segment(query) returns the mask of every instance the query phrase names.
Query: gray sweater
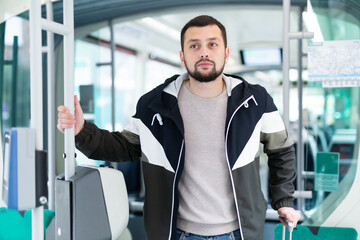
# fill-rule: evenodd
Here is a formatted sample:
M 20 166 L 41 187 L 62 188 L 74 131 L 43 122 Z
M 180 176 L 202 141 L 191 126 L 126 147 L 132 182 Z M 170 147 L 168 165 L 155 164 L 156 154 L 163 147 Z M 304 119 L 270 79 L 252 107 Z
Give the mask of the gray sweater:
M 226 161 L 224 140 L 227 100 L 226 91 L 223 91 L 219 96 L 211 98 L 203 98 L 192 94 L 183 83 L 179 95 L 179 107 L 184 122 L 185 136 L 185 160 L 184 169 L 179 185 L 179 211 L 177 220 L 178 222 L 177 227 L 182 230 L 188 232 L 206 236 L 223 234 L 230 232 L 239 228 L 231 185 L 231 181 L 227 161 Z

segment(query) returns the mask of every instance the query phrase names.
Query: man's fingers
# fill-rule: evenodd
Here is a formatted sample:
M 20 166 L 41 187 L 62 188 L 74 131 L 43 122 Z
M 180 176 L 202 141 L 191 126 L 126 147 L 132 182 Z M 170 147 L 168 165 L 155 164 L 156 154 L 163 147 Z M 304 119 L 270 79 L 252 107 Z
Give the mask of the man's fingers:
M 279 219 L 283 226 L 288 227 L 289 224 L 287 223 L 293 223 L 293 228 L 296 228 L 296 225 L 297 221 L 292 221 L 284 217 L 279 217 Z
M 71 113 L 69 108 L 66 107 L 62 105 L 57 107 L 58 113 L 58 123 L 57 128 L 63 133 L 65 128 L 71 128 L 75 125 L 75 135 L 79 133 L 82 129 L 84 126 L 84 119 L 82 110 L 77 96 L 75 94 L 74 99 L 74 105 L 75 109 L 74 113 Z
M 71 119 L 69 119 L 59 118 L 58 121 L 58 123 L 62 125 L 62 126 L 66 128 L 70 128 L 75 124 L 75 120 Z
M 293 214 L 291 212 L 287 212 L 284 217 L 290 222 L 293 222 L 295 220 Z
M 57 126 L 58 130 L 62 132 L 63 134 L 65 129 L 66 128 L 72 128 L 74 126 L 75 122 L 76 121 L 72 118 L 70 119 L 58 118 L 58 122 Z
M 288 222 L 292 222 L 294 224 L 294 228 L 296 227 L 297 223 L 301 217 L 299 213 L 294 210 L 296 209 L 285 207 L 278 209 L 279 216 L 280 220 L 284 226 L 287 226 L 286 219 Z
M 287 224 L 283 217 L 279 217 L 280 222 L 285 226 L 287 226 Z
M 59 113 L 60 112 L 65 113 L 70 113 L 70 109 L 69 109 L 66 107 L 62 105 L 60 107 L 59 105 L 57 109 Z
M 57 126 L 58 130 L 63 133 L 64 133 L 64 128 L 62 128 L 62 127 L 58 122 Z
M 69 113 L 67 113 L 59 112 L 58 114 L 58 118 L 61 119 L 75 120 L 75 116 Z
M 78 118 L 78 115 L 83 113 L 82 112 L 81 107 L 79 102 L 77 96 L 75 96 L 75 113 L 73 114 L 71 113 L 69 108 L 68 108 L 63 105 L 61 105 L 57 107 L 58 113 L 58 122 L 57 127 L 59 130 L 60 131 L 64 133 L 64 129 L 67 128 L 73 128 L 76 123 L 76 118 Z M 80 122 L 84 122 L 81 120 L 82 115 L 81 117 L 80 115 Z M 79 126 L 76 127 L 79 128 Z
M 72 128 L 73 124 L 61 123 L 63 122 L 59 120 L 61 119 L 58 119 L 58 123 L 57 126 L 58 130 L 62 132 L 63 134 L 65 129 L 66 128 Z

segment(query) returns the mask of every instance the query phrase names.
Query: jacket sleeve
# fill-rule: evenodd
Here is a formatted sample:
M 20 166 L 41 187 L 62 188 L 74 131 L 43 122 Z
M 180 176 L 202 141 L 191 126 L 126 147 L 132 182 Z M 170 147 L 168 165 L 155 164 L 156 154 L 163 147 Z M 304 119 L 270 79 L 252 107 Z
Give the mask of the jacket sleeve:
M 264 145 L 264 151 L 268 156 L 268 163 L 270 174 L 270 188 L 272 195 L 272 200 L 271 204 L 272 208 L 276 210 L 282 207 L 294 207 L 293 200 L 294 187 L 293 183 L 296 177 L 295 158 L 294 142 L 289 138 L 288 133 L 280 115 L 270 95 L 266 92 L 266 105 L 262 120 L 261 136 L 260 140 Z
M 99 129 L 96 125 L 90 122 L 85 121 L 84 127 L 80 133 L 75 137 L 75 143 L 77 148 L 89 158 L 99 160 L 103 160 L 116 162 L 123 161 L 132 161 L 137 158 L 141 157 L 141 151 L 139 137 L 138 135 L 131 132 L 132 131 L 125 130 L 121 132 L 110 132 L 106 130 Z

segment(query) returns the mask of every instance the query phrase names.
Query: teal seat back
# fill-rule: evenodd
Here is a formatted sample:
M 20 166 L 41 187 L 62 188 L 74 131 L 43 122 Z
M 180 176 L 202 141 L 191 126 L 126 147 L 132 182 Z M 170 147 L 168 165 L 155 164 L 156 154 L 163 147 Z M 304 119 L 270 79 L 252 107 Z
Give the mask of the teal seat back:
M 0 208 L 0 239 L 13 240 L 31 240 L 32 236 L 31 231 L 32 227 L 31 220 L 32 219 L 31 214 L 31 210 L 26 210 L 23 217 L 18 211 L 5 208 Z M 45 236 L 46 229 L 50 224 L 55 215 L 55 212 L 50 210 L 44 210 L 44 234 Z
M 351 228 L 333 227 L 323 227 L 311 226 L 297 225 L 296 229 L 293 230 L 292 239 L 295 240 L 356 240 L 358 234 L 355 229 Z M 275 240 L 282 240 L 282 228 L 283 230 L 282 224 L 278 224 L 275 229 Z M 286 230 L 286 239 L 288 239 L 288 231 Z

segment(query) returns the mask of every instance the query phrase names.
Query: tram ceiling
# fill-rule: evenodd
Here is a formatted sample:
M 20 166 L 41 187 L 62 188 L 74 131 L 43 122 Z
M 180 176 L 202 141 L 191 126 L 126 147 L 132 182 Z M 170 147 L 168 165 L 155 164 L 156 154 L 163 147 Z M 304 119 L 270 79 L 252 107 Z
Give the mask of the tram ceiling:
M 193 13 L 194 17 L 194 9 L 198 9 L 203 15 L 207 9 L 236 8 L 240 10 L 245 9 L 242 13 L 246 13 L 245 11 L 249 6 L 258 9 L 259 11 L 274 7 L 279 9 L 277 11 L 282 11 L 283 0 L 182 0 L 184 1 L 170 0 L 165 1 L 161 0 L 147 1 L 142 0 L 138 1 L 134 0 L 74 0 L 74 24 L 76 28 L 112 19 L 125 18 L 130 18 L 138 16 L 153 16 L 157 14 L 170 14 L 180 10 L 184 15 L 188 11 Z M 263 19 L 261 23 L 255 23 L 255 20 L 241 18 L 240 14 L 236 14 L 232 17 L 227 16 L 228 22 L 220 18 L 224 23 L 227 28 L 239 28 L 242 32 L 241 36 L 245 34 L 252 36 L 254 31 L 262 32 L 262 37 L 268 37 L 266 46 L 270 44 L 282 46 L 282 36 L 278 41 L 274 36 L 271 40 L 272 35 L 277 37 L 278 31 L 282 31 L 282 19 L 271 25 L 274 20 L 270 19 L 269 24 L 260 11 L 257 18 Z M 352 15 L 360 21 L 360 4 L 359 0 L 311 0 L 312 8 L 320 8 L 329 9 L 332 5 Z M 54 2 L 54 20 L 61 23 L 63 18 L 62 13 L 62 1 Z M 253 45 L 258 46 L 265 42 L 255 35 L 253 39 L 248 39 L 249 46 Z M 291 0 L 291 5 L 306 8 L 307 4 L 307 0 Z M 237 46 L 231 46 L 233 52 L 238 52 L 243 45 L 244 41 L 240 42 L 234 37 L 237 41 Z M 291 24 L 295 26 L 289 31 L 298 31 L 298 22 L 292 19 Z M 291 54 L 291 63 L 297 62 L 297 54 Z M 179 19 L 179 23 L 183 23 L 189 20 L 188 17 L 183 19 Z M 229 36 L 229 43 L 234 42 Z M 45 10 L 43 7 L 43 14 L 45 17 Z M 275 33 L 268 33 L 271 29 Z M 235 25 L 233 19 L 237 19 Z M 247 21 L 242 25 L 241 21 Z M 292 47 L 296 50 L 296 45 Z
M 122 30 L 126 29 L 128 34 L 132 28 L 134 33 L 139 29 L 143 29 L 147 36 L 152 35 L 147 40 L 140 45 L 149 47 L 160 48 L 167 52 L 165 58 L 169 58 L 172 54 L 170 61 L 173 62 L 174 58 L 173 54 L 177 54 L 180 49 L 179 40 L 175 40 L 165 33 L 158 32 L 151 26 L 144 24 L 143 18 L 150 17 L 154 20 L 176 30 L 179 34 L 184 23 L 196 15 L 205 14 L 212 15 L 225 25 L 228 31 L 228 40 L 232 55 L 232 59 L 227 66 L 227 72 L 236 72 L 241 71 L 240 56 L 240 50 L 245 47 L 271 47 L 269 46 L 281 47 L 282 43 L 282 0 L 272 1 L 218 1 L 213 0 L 207 1 L 201 0 L 187 1 L 118 1 L 110 0 L 94 1 L 84 0 L 78 1 L 74 0 L 74 22 L 75 28 L 79 28 L 112 19 L 114 23 L 130 19 L 133 22 L 123 27 L 115 26 L 114 31 L 116 43 L 122 46 L 125 44 L 120 41 L 126 39 L 126 46 L 131 48 L 136 51 L 139 50 L 134 46 L 137 39 L 132 40 L 130 35 L 120 35 Z M 54 19 L 58 22 L 62 23 L 62 2 L 54 2 Z M 298 11 L 294 7 L 292 21 L 293 31 L 297 31 L 298 21 L 297 17 Z M 303 0 L 292 1 L 292 5 L 303 6 L 307 3 Z M 110 41 L 110 35 L 102 33 L 101 36 L 102 40 Z M 56 38 L 56 44 L 60 42 L 60 38 Z M 293 56 L 293 62 L 296 62 L 296 56 Z M 46 16 L 44 9 L 43 16 Z
M 249 5 L 262 6 L 277 5 L 282 5 L 283 0 L 230 0 L 226 1 L 222 0 L 182 0 L 184 1 L 170 0 L 165 1 L 161 0 L 147 1 L 119 0 L 74 0 L 74 12 L 75 28 L 89 24 L 115 18 L 124 17 L 138 14 L 142 14 L 160 11 L 168 9 L 172 9 L 199 6 L 218 6 Z M 334 6 L 340 8 L 354 16 L 354 17 L 360 21 L 360 2 L 357 0 L 311 0 L 312 7 L 327 8 Z M 54 3 L 54 17 L 55 21 L 62 22 L 62 2 L 60 1 Z M 302 6 L 306 7 L 307 1 L 305 0 L 292 0 L 291 2 L 292 6 Z M 45 12 L 44 7 L 43 10 Z
M 271 45 L 280 47 L 282 44 L 282 17 L 277 18 L 281 13 L 283 0 L 230 0 L 226 1 L 222 0 L 186 0 L 182 1 L 172 0 L 165 1 L 161 0 L 148 1 L 140 0 L 74 0 L 74 22 L 75 28 L 77 28 L 112 19 L 130 19 L 143 18 L 149 16 L 160 22 L 168 24 L 180 32 L 182 24 L 197 14 L 207 14 L 211 15 L 216 9 L 224 9 L 226 8 L 234 13 L 235 9 L 240 12 L 226 15 L 226 13 L 215 15 L 228 29 L 229 46 L 235 60 L 235 65 L 239 66 L 240 57 L 239 50 L 244 47 L 261 46 L 269 46 Z M 312 8 L 318 8 L 329 9 L 332 5 L 352 15 L 360 21 L 360 2 L 357 0 L 311 0 Z M 179 44 L 168 39 L 164 42 L 166 37 L 160 35 L 158 38 L 153 37 L 153 42 L 157 42 L 163 48 L 173 53 L 177 53 Z M 63 12 L 63 1 L 56 1 L 53 3 L 54 15 L 54 20 L 62 24 Z M 290 58 L 290 64 L 296 67 L 297 59 L 297 50 L 295 40 L 291 47 L 293 50 Z M 306 8 L 307 0 L 291 0 L 291 5 Z M 267 17 L 263 14 L 266 9 L 276 9 L 277 13 L 276 18 Z M 298 31 L 298 19 L 292 18 L 290 22 L 292 26 L 290 31 Z M 61 37 L 55 35 L 55 45 L 61 42 Z M 44 19 L 46 14 L 44 5 L 42 9 Z M 21 15 L 27 18 L 28 12 Z M 295 7 L 294 15 L 298 14 Z M 174 16 L 177 11 L 182 13 Z M 231 69 L 235 72 L 240 69 Z M 255 9 L 259 12 L 251 11 Z M 160 14 L 166 15 L 168 16 L 160 16 Z M 208 11 L 209 8 L 214 11 Z M 251 16 L 252 12 L 255 16 Z M 224 18 L 218 16 L 225 16 Z
M 284 0 L 226 0 L 185 0 L 181 1 L 173 0 L 155 0 L 151 1 L 141 0 L 74 0 L 74 12 L 75 28 L 86 25 L 110 19 L 142 14 L 171 9 L 200 6 L 215 6 L 252 5 L 264 6 L 275 5 L 281 6 Z M 333 9 L 334 8 L 343 10 L 353 16 L 360 21 L 360 1 L 356 0 L 311 0 L 311 3 L 314 8 Z M 28 9 L 30 1 L 24 0 L 14 0 L 10 4 L 6 1 L 1 2 L 0 14 L 4 15 L 14 14 Z M 62 1 L 53 0 L 54 20 L 61 23 L 63 18 L 62 10 L 63 10 Z M 291 0 L 291 6 L 307 6 L 307 0 Z M 28 18 L 28 11 L 24 11 L 22 16 Z M 45 10 L 45 6 L 42 7 L 43 16 L 46 16 Z M 5 20 L 1 17 L 0 22 Z
M 224 1 L 222 0 L 183 0 L 185 1 L 169 0 L 165 1 L 161 0 L 150 1 L 114 0 L 104 0 L 100 1 L 96 0 L 74 0 L 74 19 L 75 28 L 85 25 L 110 19 L 140 14 L 151 13 L 169 9 L 192 7 L 199 6 L 222 6 L 245 5 L 282 5 L 282 0 L 261 0 L 257 1 L 241 0 Z M 61 22 L 62 20 L 62 2 L 56 2 L 54 5 L 54 20 Z M 299 5 L 306 6 L 306 0 L 293 0 L 291 5 Z

